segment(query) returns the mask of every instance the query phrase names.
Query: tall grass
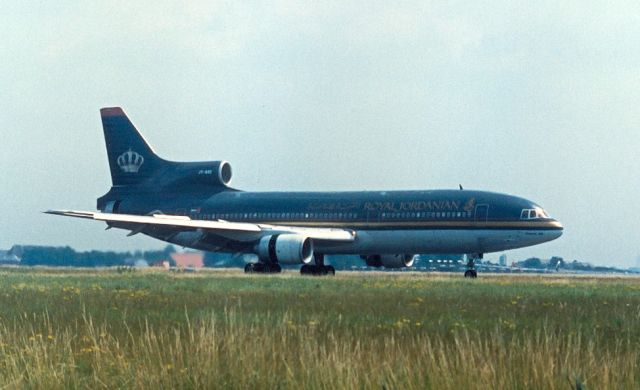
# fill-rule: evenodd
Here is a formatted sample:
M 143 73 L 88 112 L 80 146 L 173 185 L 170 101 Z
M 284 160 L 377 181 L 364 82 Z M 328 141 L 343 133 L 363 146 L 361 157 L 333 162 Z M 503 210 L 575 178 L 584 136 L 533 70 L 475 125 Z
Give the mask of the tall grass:
M 510 388 L 636 388 L 640 387 L 639 352 L 640 298 L 637 280 L 494 277 L 470 282 L 451 277 L 417 275 L 348 275 L 329 280 L 284 276 L 254 277 L 215 274 L 183 275 L 142 274 L 124 277 L 113 273 L 48 273 L 5 272 L 0 287 L 0 386 L 11 388 L 398 388 Z

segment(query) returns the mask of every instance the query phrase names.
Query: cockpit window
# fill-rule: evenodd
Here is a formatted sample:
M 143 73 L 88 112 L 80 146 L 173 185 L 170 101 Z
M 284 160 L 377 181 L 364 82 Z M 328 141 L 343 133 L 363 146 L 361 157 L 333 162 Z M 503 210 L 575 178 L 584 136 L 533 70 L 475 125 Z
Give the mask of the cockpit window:
M 524 209 L 521 211 L 521 215 L 520 219 L 527 220 L 536 219 L 549 218 L 548 214 L 542 208 L 536 207 L 537 208 L 529 209 Z

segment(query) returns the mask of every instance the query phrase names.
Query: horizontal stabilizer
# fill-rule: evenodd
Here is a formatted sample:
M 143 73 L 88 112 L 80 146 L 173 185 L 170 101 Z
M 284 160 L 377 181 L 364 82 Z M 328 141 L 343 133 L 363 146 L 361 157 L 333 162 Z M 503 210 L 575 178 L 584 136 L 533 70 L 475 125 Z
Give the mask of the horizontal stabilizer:
M 93 219 L 93 212 L 76 211 L 72 210 L 48 210 L 48 211 L 43 212 L 47 214 L 58 215 L 67 216 L 81 218 L 89 219 Z

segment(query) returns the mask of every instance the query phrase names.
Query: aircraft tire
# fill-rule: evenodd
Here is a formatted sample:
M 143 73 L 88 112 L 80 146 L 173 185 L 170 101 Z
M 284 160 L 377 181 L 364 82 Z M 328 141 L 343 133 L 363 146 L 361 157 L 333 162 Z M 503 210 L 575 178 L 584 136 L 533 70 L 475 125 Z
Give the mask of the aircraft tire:
M 465 270 L 464 277 L 467 278 L 477 278 L 477 272 L 474 270 L 467 270 L 466 272 Z
M 282 267 L 278 264 L 267 264 L 260 262 L 256 263 L 249 263 L 245 265 L 244 270 L 245 274 L 258 273 L 282 273 Z
M 331 275 L 331 276 L 335 275 L 335 268 L 332 266 L 320 266 L 312 264 L 306 264 L 301 267 L 300 271 L 301 275 L 305 275 L 322 276 Z

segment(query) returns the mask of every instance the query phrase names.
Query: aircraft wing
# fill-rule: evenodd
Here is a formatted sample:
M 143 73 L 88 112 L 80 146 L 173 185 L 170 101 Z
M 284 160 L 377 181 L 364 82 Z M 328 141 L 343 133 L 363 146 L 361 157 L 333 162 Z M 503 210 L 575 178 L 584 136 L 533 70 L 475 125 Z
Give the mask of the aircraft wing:
M 317 240 L 336 241 L 355 241 L 355 232 L 343 229 L 325 228 L 311 228 L 282 225 L 273 225 L 238 222 L 231 222 L 223 220 L 194 220 L 186 216 L 167 215 L 163 214 L 145 215 L 119 214 L 70 210 L 49 210 L 44 213 L 108 222 L 108 224 L 123 225 L 134 234 L 141 232 L 146 226 L 157 226 L 174 227 L 178 230 L 186 231 L 200 229 L 208 232 L 239 241 L 251 241 L 269 235 L 286 233 L 297 234 Z

